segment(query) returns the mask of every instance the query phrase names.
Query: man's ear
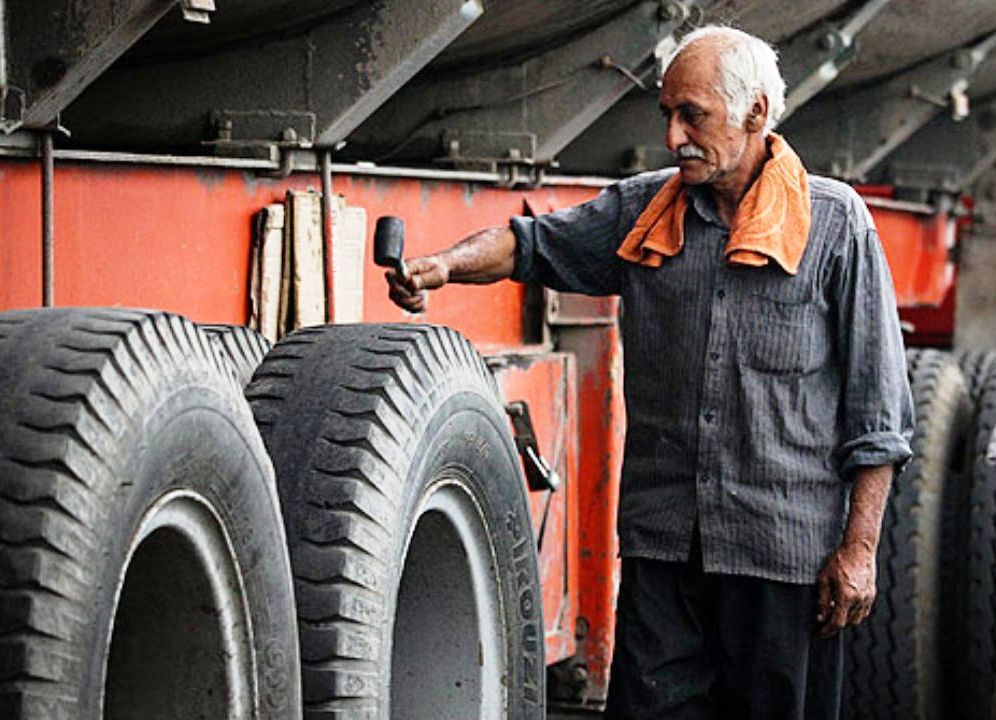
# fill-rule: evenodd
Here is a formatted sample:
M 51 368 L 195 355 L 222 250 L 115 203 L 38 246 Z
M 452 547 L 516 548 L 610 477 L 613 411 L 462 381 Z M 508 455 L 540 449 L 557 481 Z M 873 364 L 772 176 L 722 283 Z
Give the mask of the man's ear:
M 750 132 L 758 132 L 764 129 L 767 120 L 768 110 L 768 103 L 767 98 L 763 95 L 759 95 L 748 111 L 745 121 L 745 127 Z

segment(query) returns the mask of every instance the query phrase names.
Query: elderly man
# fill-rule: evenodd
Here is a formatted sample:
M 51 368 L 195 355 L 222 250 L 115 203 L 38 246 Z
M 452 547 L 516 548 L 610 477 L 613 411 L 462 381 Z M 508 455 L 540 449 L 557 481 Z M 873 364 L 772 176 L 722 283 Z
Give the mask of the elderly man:
M 618 516 L 622 571 L 607 718 L 634 718 L 837 718 L 842 680 L 842 629 L 867 617 L 875 596 L 875 560 L 881 521 L 895 467 L 909 459 L 912 407 L 891 280 L 870 215 L 859 197 L 847 185 L 807 174 L 789 145 L 770 131 L 784 108 L 784 87 L 773 50 L 758 39 L 731 28 L 705 27 L 684 38 L 663 75 L 660 103 L 667 122 L 666 143 L 678 157 L 679 170 L 643 174 L 609 187 L 590 203 L 537 218 L 513 217 L 509 226 L 485 230 L 438 254 L 412 260 L 407 281 L 388 273 L 391 298 L 413 312 L 424 308 L 424 291 L 450 282 L 485 283 L 509 277 L 566 291 L 621 296 L 628 428 Z

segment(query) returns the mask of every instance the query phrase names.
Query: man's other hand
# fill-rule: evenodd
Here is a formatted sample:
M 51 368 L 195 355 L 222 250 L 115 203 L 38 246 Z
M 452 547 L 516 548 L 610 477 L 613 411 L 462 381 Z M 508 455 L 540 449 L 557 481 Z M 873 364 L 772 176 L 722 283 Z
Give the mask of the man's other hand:
M 412 259 L 406 266 L 407 274 L 403 277 L 394 269 L 386 270 L 385 275 L 389 288 L 389 296 L 392 301 L 404 310 L 413 313 L 425 312 L 427 304 L 427 291 L 439 288 L 449 281 L 449 269 L 445 262 L 436 255 Z
M 857 625 L 865 619 L 870 612 L 876 596 L 876 550 L 867 543 L 845 543 L 838 548 L 826 563 L 817 580 L 817 635 L 821 638 L 828 638 L 848 625 Z

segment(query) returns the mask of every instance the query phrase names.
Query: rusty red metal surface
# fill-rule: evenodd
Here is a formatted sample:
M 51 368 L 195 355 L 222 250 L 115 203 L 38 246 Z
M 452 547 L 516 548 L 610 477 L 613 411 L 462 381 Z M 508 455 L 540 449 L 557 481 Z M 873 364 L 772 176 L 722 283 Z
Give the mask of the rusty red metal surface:
M 231 170 L 62 163 L 56 173 L 56 303 L 66 305 L 132 305 L 172 309 L 202 321 L 237 322 L 245 321 L 251 215 L 265 204 L 279 200 L 288 189 L 319 188 L 318 175 L 294 175 L 285 180 L 262 179 L 253 174 Z M 337 175 L 333 188 L 351 204 L 366 207 L 370 216 L 393 213 L 407 220 L 409 255 L 437 250 L 483 225 L 506 222 L 509 215 L 532 211 L 543 212 L 592 198 L 595 187 L 547 187 L 526 192 L 504 190 L 468 183 Z M 928 215 L 872 205 L 871 210 L 891 267 L 901 308 L 940 304 L 953 281 L 953 265 L 948 256 L 956 234 L 953 219 L 945 214 Z M 40 180 L 38 163 L 5 159 L 0 170 L 0 308 L 36 306 L 40 295 Z M 434 296 L 425 320 L 459 327 L 475 341 L 490 347 L 513 346 L 522 341 L 522 288 L 507 282 L 493 288 L 445 288 Z M 379 290 L 381 271 L 370 263 L 366 268 L 365 321 L 407 320 Z M 868 196 L 882 196 L 881 189 L 869 188 Z
M 281 200 L 288 189 L 321 188 L 318 175 L 294 175 L 282 181 L 233 170 L 63 163 L 57 165 L 55 185 L 55 300 L 57 305 L 116 305 L 159 308 L 180 312 L 200 322 L 246 322 L 250 234 L 253 214 L 267 204 Z M 467 183 L 337 175 L 333 191 L 345 195 L 348 203 L 367 208 L 369 240 L 376 215 L 401 216 L 407 224 L 406 253 L 413 256 L 440 249 L 484 225 L 506 223 L 510 215 L 522 213 L 526 196 L 543 203 L 572 204 L 592 197 L 593 188 L 571 187 L 518 192 Z M 0 169 L 0 309 L 39 306 L 41 295 L 39 166 L 36 162 L 3 160 Z M 488 287 L 447 287 L 432 296 L 428 312 L 416 320 L 454 326 L 484 349 L 518 346 L 523 339 L 523 287 L 507 282 Z M 382 270 L 368 262 L 365 267 L 364 321 L 416 321 L 391 304 L 383 291 Z
M 618 479 L 622 463 L 625 429 L 621 343 L 618 324 L 563 327 L 559 328 L 559 349 L 573 353 L 577 363 L 579 398 L 579 442 L 581 457 L 577 482 L 580 488 L 578 511 L 579 519 L 580 578 L 579 599 L 579 658 L 585 663 L 588 673 L 587 701 L 596 704 L 605 698 L 608 686 L 608 674 L 613 641 L 615 600 L 618 584 L 618 544 L 615 531 L 618 502 Z

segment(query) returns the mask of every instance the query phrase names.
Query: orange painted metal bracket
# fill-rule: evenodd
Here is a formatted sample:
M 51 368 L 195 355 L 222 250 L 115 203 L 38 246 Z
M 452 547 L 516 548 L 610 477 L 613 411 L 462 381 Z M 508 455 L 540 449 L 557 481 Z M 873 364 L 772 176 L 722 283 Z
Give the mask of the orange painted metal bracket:
M 559 476 L 560 484 L 556 491 L 531 491 L 529 497 L 534 531 L 542 542 L 539 557 L 543 591 L 542 595 L 547 663 L 553 663 L 575 655 L 576 648 L 578 569 L 578 527 L 577 514 L 579 487 L 577 480 L 578 460 L 576 367 L 570 354 L 540 351 L 535 353 L 510 353 L 488 356 L 487 361 L 494 372 L 505 402 L 524 401 L 528 403 L 540 454 Z
M 579 533 L 579 583 L 578 652 L 575 660 L 583 670 L 582 704 L 598 707 L 604 700 L 607 692 L 615 623 L 615 605 L 619 579 L 618 543 L 616 535 L 616 515 L 618 504 L 619 480 L 625 440 L 625 412 L 623 398 L 621 339 L 618 324 L 612 323 L 558 327 L 555 334 L 558 349 L 573 354 L 577 365 L 579 398 L 579 444 L 583 451 L 577 482 L 580 489 L 578 501 Z M 614 316 L 618 307 L 618 300 L 612 300 Z

